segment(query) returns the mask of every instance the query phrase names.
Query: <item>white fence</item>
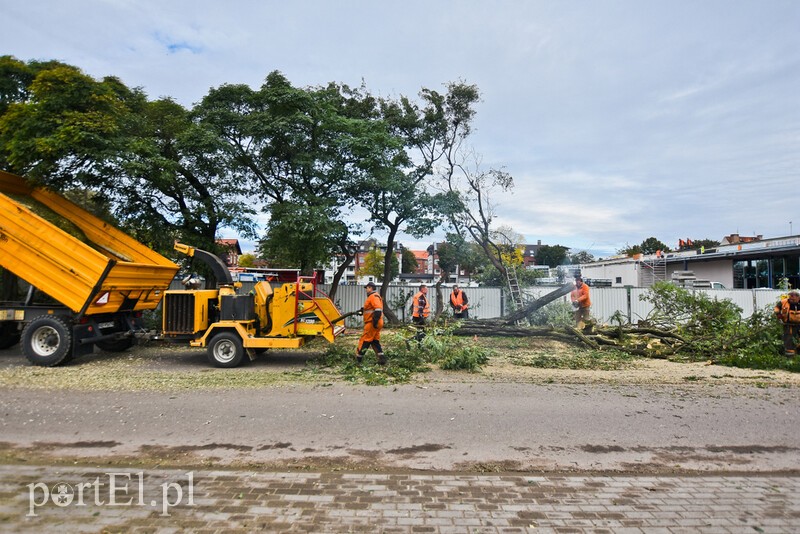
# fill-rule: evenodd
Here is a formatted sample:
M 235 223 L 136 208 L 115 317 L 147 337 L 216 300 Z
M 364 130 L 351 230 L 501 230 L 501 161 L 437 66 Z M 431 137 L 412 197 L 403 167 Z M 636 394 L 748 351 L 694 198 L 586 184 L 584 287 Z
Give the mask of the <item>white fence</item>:
M 623 318 L 635 324 L 649 315 L 653 307 L 649 302 L 643 301 L 640 297 L 648 292 L 648 288 L 591 288 L 592 316 L 602 323 L 607 323 L 618 310 Z M 504 288 L 492 287 L 467 287 L 463 288 L 469 299 L 471 318 L 485 319 L 501 317 L 507 314 L 510 308 L 507 299 L 508 292 Z M 748 290 L 727 289 L 723 290 L 705 289 L 695 289 L 689 291 L 702 292 L 716 299 L 729 299 L 742 309 L 742 317 L 749 317 L 755 309 L 771 308 L 780 299 L 781 291 L 764 289 Z M 418 286 L 400 285 L 389 285 L 385 303 L 401 320 L 410 321 L 410 299 L 418 290 Z M 362 308 L 366 295 L 364 287 L 360 285 L 344 285 L 338 287 L 335 302 L 342 314 Z M 522 290 L 524 300 L 529 301 L 539 298 L 557 289 L 559 286 L 534 286 Z M 432 313 L 436 308 L 437 296 L 434 287 L 429 287 L 429 297 Z M 346 323 L 347 327 L 355 327 L 361 324 L 361 317 L 347 318 Z M 445 300 L 444 305 L 447 310 L 450 288 L 442 288 L 442 295 Z M 252 288 L 254 283 L 243 283 L 240 293 L 248 293 Z M 330 285 L 320 285 L 320 289 L 326 293 L 330 290 Z M 558 299 L 564 302 L 569 302 L 569 294 Z M 179 281 L 173 288 L 181 288 Z
M 608 323 L 612 315 L 619 311 L 623 317 L 634 324 L 648 316 L 653 310 L 652 304 L 641 299 L 649 290 L 645 288 L 591 288 L 592 316 L 602 323 Z M 723 290 L 705 289 L 690 289 L 690 291 L 707 294 L 710 298 L 720 300 L 728 299 L 742 309 L 742 317 L 749 317 L 756 310 L 760 310 L 766 307 L 772 308 L 783 292 L 776 290 L 761 289 L 753 290 L 743 290 L 727 289 Z

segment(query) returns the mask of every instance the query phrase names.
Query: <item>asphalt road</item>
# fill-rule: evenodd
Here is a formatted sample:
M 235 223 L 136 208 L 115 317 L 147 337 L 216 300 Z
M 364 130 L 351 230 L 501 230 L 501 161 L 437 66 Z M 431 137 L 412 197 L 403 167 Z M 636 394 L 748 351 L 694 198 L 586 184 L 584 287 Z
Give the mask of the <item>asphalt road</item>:
M 5 451 L 28 451 L 31 455 L 162 459 L 164 464 L 206 461 L 215 465 L 308 466 L 360 466 L 385 469 L 598 471 L 651 472 L 788 472 L 796 470 L 800 449 L 800 389 L 694 385 L 674 386 L 545 385 L 501 383 L 449 384 L 372 387 L 337 384 L 327 386 L 306 384 L 250 390 L 175 392 L 90 392 L 7 389 L 0 392 L 0 440 Z

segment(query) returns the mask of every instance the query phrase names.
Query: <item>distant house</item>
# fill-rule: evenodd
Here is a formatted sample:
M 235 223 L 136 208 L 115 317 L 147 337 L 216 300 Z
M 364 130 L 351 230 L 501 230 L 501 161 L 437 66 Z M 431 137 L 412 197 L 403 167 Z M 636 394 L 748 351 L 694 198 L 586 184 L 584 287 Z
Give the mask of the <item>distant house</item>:
M 735 245 L 749 243 L 763 240 L 763 235 L 758 235 L 754 237 L 749 237 L 741 236 L 738 234 L 731 234 L 726 236 L 721 240 L 720 245 Z
M 239 262 L 239 258 L 242 254 L 238 239 L 220 239 L 215 242 L 222 247 L 223 251 L 220 255 L 221 258 L 229 268 L 234 267 L 238 267 Z
M 530 266 L 536 265 L 535 257 L 538 250 L 542 245 L 541 240 L 537 240 L 537 244 L 525 244 L 523 251 L 523 265 L 526 269 Z

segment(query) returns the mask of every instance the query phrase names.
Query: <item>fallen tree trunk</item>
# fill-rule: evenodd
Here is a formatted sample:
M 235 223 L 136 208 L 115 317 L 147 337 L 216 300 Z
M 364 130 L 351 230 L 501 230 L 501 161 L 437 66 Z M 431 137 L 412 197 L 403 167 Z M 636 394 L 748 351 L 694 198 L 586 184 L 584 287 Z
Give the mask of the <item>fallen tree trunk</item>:
M 546 326 L 542 327 L 527 327 L 480 320 L 463 321 L 453 332 L 455 336 L 507 337 L 541 337 L 587 347 L 596 350 L 610 349 L 622 351 L 633 355 L 661 359 L 665 359 L 676 352 L 684 343 L 680 336 L 668 331 L 662 331 L 651 327 L 639 329 L 632 327 L 624 327 L 625 341 L 612 338 L 619 334 L 619 328 L 604 327 L 582 331 L 573 327 L 555 328 Z
M 486 321 L 489 322 L 510 325 L 514 325 L 519 321 L 528 317 L 546 305 L 571 292 L 574 284 L 568 283 L 553 291 L 528 304 L 522 308 L 513 312 L 507 316 L 500 319 Z
M 506 337 L 543 337 L 587 347 L 595 350 L 612 349 L 639 356 L 663 359 L 676 352 L 687 341 L 679 335 L 669 330 L 664 330 L 648 326 L 602 326 L 594 325 L 583 331 L 573 327 L 558 328 L 548 327 L 533 327 L 519 326 L 517 322 L 530 316 L 546 305 L 571 292 L 573 286 L 570 282 L 502 318 L 486 320 L 470 320 L 462 321 L 452 334 L 459 336 Z

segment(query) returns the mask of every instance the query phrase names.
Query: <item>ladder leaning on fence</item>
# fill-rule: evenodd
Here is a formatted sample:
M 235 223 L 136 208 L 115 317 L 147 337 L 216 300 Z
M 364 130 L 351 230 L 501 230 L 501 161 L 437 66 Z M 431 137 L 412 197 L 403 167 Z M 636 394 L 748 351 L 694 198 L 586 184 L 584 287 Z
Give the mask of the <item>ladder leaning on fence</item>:
M 505 267 L 507 281 L 512 303 L 514 310 L 522 309 L 523 305 L 523 302 L 515 267 L 507 265 Z M 519 320 L 516 324 L 526 324 L 527 320 Z

